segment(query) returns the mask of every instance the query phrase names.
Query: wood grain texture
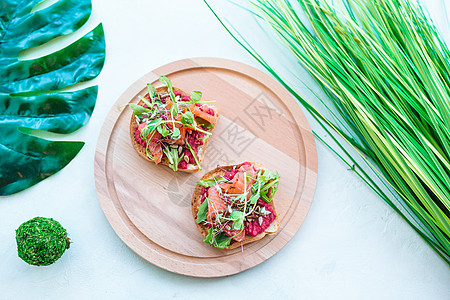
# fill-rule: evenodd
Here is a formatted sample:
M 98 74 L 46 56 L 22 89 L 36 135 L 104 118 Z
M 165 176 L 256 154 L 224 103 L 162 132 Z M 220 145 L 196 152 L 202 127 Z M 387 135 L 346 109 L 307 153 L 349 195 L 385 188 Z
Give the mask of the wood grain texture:
M 105 215 L 118 236 L 134 251 L 149 262 L 172 272 L 197 277 L 217 277 L 235 274 L 260 264 L 278 252 L 295 234 L 304 220 L 312 202 L 317 178 L 317 157 L 314 138 L 306 119 L 297 103 L 281 85 L 265 73 L 244 64 L 224 59 L 210 58 L 197 58 L 178 61 L 159 68 L 142 77 L 122 94 L 107 116 L 98 140 L 95 158 L 95 178 L 98 197 Z M 240 163 L 246 161 L 255 161 L 274 171 L 278 169 L 281 179 L 275 199 L 281 227 L 278 233 L 246 246 L 242 249 L 222 250 L 213 248 L 204 243 L 191 214 L 190 200 L 197 181 L 209 170 L 217 166 Z M 215 100 L 221 115 L 209 144 L 202 164 L 203 170 L 193 174 L 174 172 L 167 167 L 154 165 L 140 157 L 132 147 L 129 132 L 129 122 L 132 111 L 127 106 L 128 102 L 138 103 L 138 95 L 143 96 L 147 92 L 146 84 L 151 83 L 157 86 L 160 75 L 167 75 L 174 85 L 185 91 L 201 90 L 205 100 Z

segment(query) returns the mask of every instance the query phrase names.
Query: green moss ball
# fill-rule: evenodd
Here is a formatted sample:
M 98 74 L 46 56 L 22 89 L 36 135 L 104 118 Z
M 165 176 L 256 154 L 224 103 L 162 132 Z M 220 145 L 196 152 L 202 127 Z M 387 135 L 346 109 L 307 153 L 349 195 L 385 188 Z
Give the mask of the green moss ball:
M 51 218 L 36 217 L 21 224 L 16 231 L 16 237 L 18 256 L 23 260 L 29 264 L 39 266 L 45 266 L 50 265 L 57 261 L 70 246 L 70 241 L 66 231 L 59 222 Z

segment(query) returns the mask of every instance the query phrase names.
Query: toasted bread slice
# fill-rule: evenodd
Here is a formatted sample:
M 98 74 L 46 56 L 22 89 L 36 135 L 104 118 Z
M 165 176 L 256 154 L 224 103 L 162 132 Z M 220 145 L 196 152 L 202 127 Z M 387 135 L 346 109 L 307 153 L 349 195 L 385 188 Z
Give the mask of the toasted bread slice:
M 273 199 L 270 203 L 270 205 L 273 209 L 276 217 L 265 231 L 255 236 L 248 236 L 246 235 L 243 241 L 239 242 L 232 240 L 229 246 L 224 249 L 233 249 L 241 246 L 247 244 L 257 241 L 263 238 L 267 235 L 274 234 L 279 231 L 280 225 L 277 213 L 275 207 Z M 215 177 L 222 177 L 226 173 L 235 169 L 239 168 L 242 164 L 237 164 L 239 165 L 221 166 L 206 173 L 200 180 L 209 179 Z M 198 209 L 201 203 L 202 196 L 201 194 L 202 190 L 202 186 L 197 184 L 194 190 L 192 199 L 191 204 L 192 214 L 195 222 L 197 218 Z M 205 239 L 208 234 L 209 228 L 202 224 L 198 224 L 196 222 L 197 228 Z M 265 167 L 259 164 L 254 164 L 255 170 L 266 170 Z M 271 197 L 271 194 L 267 195 Z
M 147 155 L 145 147 L 138 143 L 135 138 L 135 133 L 138 125 L 133 113 L 130 122 L 130 135 L 133 147 L 140 156 L 146 160 L 153 162 Z M 198 156 L 200 165 L 202 163 L 210 137 L 198 148 Z M 193 164 L 189 164 L 187 169 L 178 169 L 178 171 L 187 172 L 195 172 L 199 170 L 199 166 Z M 217 117 L 216 118 L 212 128 L 206 131 L 212 133 L 215 128 L 217 121 L 219 117 L 219 111 L 216 106 L 207 105 L 214 110 Z M 166 86 L 156 88 L 156 94 L 165 94 L 169 92 Z M 179 88 L 173 87 L 173 91 L 181 93 L 181 97 L 190 96 Z M 164 165 L 169 166 L 169 160 L 164 154 L 160 164 Z M 141 100 L 137 104 L 143 107 L 144 102 Z M 147 93 L 144 97 L 148 97 Z

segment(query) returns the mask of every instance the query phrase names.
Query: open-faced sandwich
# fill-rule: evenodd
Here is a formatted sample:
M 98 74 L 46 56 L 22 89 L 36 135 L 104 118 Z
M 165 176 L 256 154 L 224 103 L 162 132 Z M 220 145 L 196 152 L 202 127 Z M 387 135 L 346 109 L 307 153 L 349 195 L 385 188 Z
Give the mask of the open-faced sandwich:
M 148 84 L 148 94 L 141 98 L 138 104 L 130 103 L 129 107 L 134 111 L 130 123 L 130 134 L 133 146 L 140 156 L 156 164 L 160 163 L 168 166 L 175 171 L 195 172 L 201 169 L 201 162 L 204 156 L 206 147 L 219 116 L 219 112 L 216 107 L 208 105 L 206 101 L 201 101 L 202 93 L 198 91 L 192 91 L 189 95 L 177 88 L 172 86 L 171 82 L 167 77 L 163 76 L 158 79 L 166 86 L 156 88 Z
M 261 239 L 267 234 L 273 234 L 277 232 L 280 226 L 274 204 L 273 199 L 279 183 L 279 175 L 266 169 L 261 165 L 247 162 L 238 165 L 218 167 L 204 175 L 195 188 L 192 200 L 192 212 L 198 228 L 203 237 L 205 242 L 217 248 L 226 249 L 232 249 Z

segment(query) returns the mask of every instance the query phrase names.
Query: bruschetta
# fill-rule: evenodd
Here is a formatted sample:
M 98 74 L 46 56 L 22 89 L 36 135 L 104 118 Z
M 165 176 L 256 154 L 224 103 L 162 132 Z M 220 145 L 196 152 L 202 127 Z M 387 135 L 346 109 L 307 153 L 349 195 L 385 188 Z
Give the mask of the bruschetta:
M 202 101 L 202 92 L 194 91 L 188 94 L 178 88 L 172 86 L 171 81 L 163 75 L 160 79 L 164 86 L 156 88 L 148 84 L 148 93 L 144 96 L 139 96 L 140 100 L 137 104 L 133 103 L 128 104 L 133 113 L 130 122 L 130 137 L 134 148 L 141 157 L 156 164 L 168 165 L 173 171 L 195 172 L 201 169 L 201 163 L 205 154 L 205 150 L 219 117 L 219 110 L 215 107 L 208 104 L 212 101 Z
M 278 174 L 266 169 L 261 165 L 249 162 L 245 162 L 238 165 L 222 166 L 208 172 L 198 181 L 193 194 L 191 206 L 194 219 L 198 229 L 202 235 L 205 242 L 216 248 L 225 249 L 232 249 L 261 239 L 268 234 L 274 234 L 279 230 L 280 226 L 273 199 L 278 188 L 280 178 Z

